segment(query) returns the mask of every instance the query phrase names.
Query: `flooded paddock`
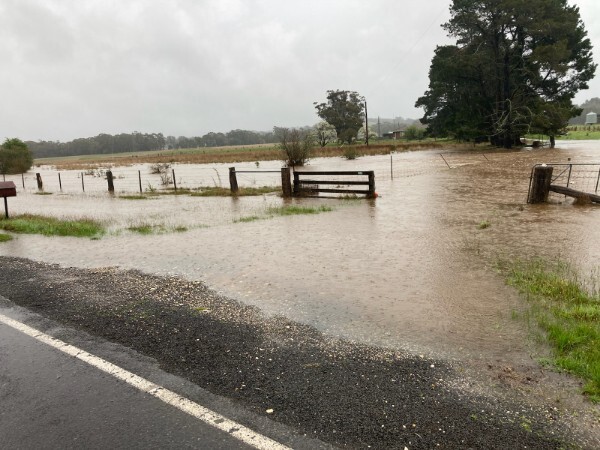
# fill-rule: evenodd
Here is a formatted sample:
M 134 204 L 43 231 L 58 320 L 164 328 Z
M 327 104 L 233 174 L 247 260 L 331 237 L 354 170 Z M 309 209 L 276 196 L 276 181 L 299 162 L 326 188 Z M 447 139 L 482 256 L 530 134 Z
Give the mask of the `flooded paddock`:
M 29 189 L 8 202 L 11 213 L 31 213 L 67 217 L 91 217 L 108 222 L 110 233 L 98 240 L 20 235 L 0 246 L 0 254 L 77 267 L 115 266 L 206 281 L 213 288 L 260 308 L 268 314 L 279 314 L 313 325 L 333 335 L 361 341 L 440 355 L 513 361 L 528 359 L 526 324 L 512 318 L 513 311 L 522 310 L 523 301 L 494 269 L 499 259 L 542 257 L 570 261 L 584 277 L 598 269 L 600 258 L 600 205 L 577 205 L 563 196 L 553 195 L 549 204 L 528 205 L 526 201 L 531 168 L 535 163 L 600 162 L 599 142 L 559 142 L 559 148 L 510 151 L 475 150 L 466 152 L 424 151 L 359 158 L 353 161 L 336 158 L 311 160 L 309 170 L 375 170 L 377 200 L 349 200 L 313 198 L 285 200 L 276 195 L 234 198 L 205 198 L 185 196 L 163 196 L 146 200 L 123 200 L 99 191 L 84 193 L 72 192 L 41 196 Z M 226 183 L 227 167 L 220 165 L 175 167 L 176 173 L 182 173 L 182 185 L 199 174 L 193 185 Z M 313 215 L 268 218 L 267 208 L 288 203 L 331 206 L 334 211 Z M 142 236 L 124 230 L 135 224 L 149 224 L 171 229 L 186 227 L 187 231 Z M 277 174 L 248 174 L 239 185 L 278 185 L 281 178 Z M 148 167 L 114 168 L 116 190 L 120 192 L 119 182 Z M 280 162 L 260 162 L 260 169 L 278 170 Z M 252 215 L 261 219 L 241 223 L 235 221 Z M 252 168 L 255 164 L 239 164 L 237 169 Z

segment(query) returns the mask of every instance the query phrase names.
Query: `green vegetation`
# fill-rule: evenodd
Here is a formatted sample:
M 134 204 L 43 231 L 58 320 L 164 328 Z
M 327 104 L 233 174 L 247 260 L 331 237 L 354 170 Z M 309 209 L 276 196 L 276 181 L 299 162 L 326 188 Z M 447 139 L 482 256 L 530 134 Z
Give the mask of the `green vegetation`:
M 0 147 L 0 173 L 5 174 L 15 174 L 27 172 L 33 165 L 33 158 L 31 152 L 26 144 L 19 139 L 15 138 L 11 139 L 6 139 Z
M 355 91 L 335 90 L 327 90 L 327 101 L 323 103 L 315 103 L 317 114 L 320 118 L 329 124 L 335 129 L 338 141 L 351 144 L 356 140 L 358 132 L 363 125 L 365 113 L 365 99 Z
M 61 236 L 84 237 L 93 238 L 103 234 L 105 231 L 104 227 L 96 221 L 90 219 L 68 220 L 63 220 L 51 217 L 36 215 L 24 214 L 8 219 L 0 220 L 0 229 L 14 233 L 33 234 L 39 234 L 47 236 Z
M 477 141 L 481 137 L 489 136 L 492 144 L 508 148 L 519 144 L 519 138 L 528 133 L 549 135 L 552 147 L 555 137 L 561 133 L 570 118 L 580 113 L 572 101 L 577 92 L 588 87 L 587 82 L 594 78 L 596 67 L 592 58 L 592 47 L 577 7 L 569 4 L 564 0 L 530 0 L 526 2 L 514 2 L 490 0 L 453 0 L 450 7 L 450 20 L 442 26 L 456 44 L 436 47 L 429 73 L 429 89 L 417 101 L 415 106 L 425 108 L 423 122 L 429 124 L 429 133 L 433 136 L 451 136 L 461 139 Z
M 151 198 L 155 198 L 160 196 L 177 195 L 188 195 L 194 197 L 231 197 L 254 196 L 258 196 L 266 194 L 276 193 L 280 192 L 280 188 L 271 186 L 253 187 L 244 187 L 239 189 L 237 193 L 232 193 L 229 188 L 219 187 L 201 187 L 196 189 L 180 188 L 175 191 L 174 189 L 162 190 L 161 191 L 155 190 L 150 191 L 144 194 L 132 195 L 122 195 L 117 198 L 128 200 L 143 200 Z
M 560 139 L 571 140 L 595 140 L 600 139 L 600 126 L 592 126 L 577 125 L 573 126 L 568 126 L 566 134 L 559 137 Z
M 234 220 L 234 223 L 245 223 L 252 222 L 258 220 L 260 220 L 260 217 L 255 215 L 251 216 L 248 216 L 242 217 L 236 220 Z
M 600 402 L 600 294 L 597 290 L 598 283 L 597 274 L 591 281 L 591 292 L 586 291 L 571 268 L 565 263 L 550 264 L 541 260 L 535 260 L 527 262 L 520 262 L 504 267 L 510 284 L 518 288 L 521 292 L 526 294 L 531 306 L 531 314 L 545 333 L 554 350 L 554 358 L 553 363 L 556 367 L 582 377 L 586 381 L 584 392 L 593 402 Z
M 12 240 L 12 236 L 7 234 L 0 233 L 0 243 L 5 242 Z
M 289 167 L 302 166 L 310 159 L 311 154 L 314 144 L 313 134 L 307 130 L 303 130 L 286 128 L 274 127 L 274 133 L 277 137 L 280 143 L 281 158 Z
M 415 140 L 421 140 L 425 138 L 425 133 L 426 129 L 423 127 L 418 127 L 415 125 L 410 125 L 412 126 L 407 127 L 405 131 L 404 137 L 408 140 L 410 141 Z
M 240 187 L 237 193 L 232 193 L 229 188 L 217 187 L 202 187 L 190 194 L 192 196 L 196 197 L 219 196 L 223 197 L 230 196 L 258 196 L 260 195 L 279 192 L 280 188 L 269 186 L 265 186 L 261 187 Z
M 490 227 L 491 225 L 491 224 L 488 220 L 484 220 L 478 224 L 478 229 L 486 229 Z
M 324 212 L 328 212 L 333 211 L 333 208 L 326 206 L 322 205 L 318 207 L 308 207 L 304 206 L 290 205 L 291 206 L 272 207 L 267 209 L 267 213 L 274 216 L 276 215 L 283 216 L 297 215 L 308 214 L 318 214 Z
M 318 207 L 312 207 L 292 205 L 276 207 L 270 207 L 266 209 L 266 216 L 261 217 L 255 215 L 242 217 L 234 221 L 234 223 L 245 223 L 277 216 L 289 216 L 293 215 L 316 214 L 333 211 L 333 208 L 322 205 Z
M 139 234 L 146 235 L 152 234 L 158 228 L 148 224 L 139 224 L 141 225 L 131 226 L 127 228 L 128 230 Z
M 150 196 L 138 195 L 122 195 L 117 198 L 128 200 L 145 200 L 149 198 L 150 198 Z
M 184 232 L 188 230 L 188 228 L 184 226 L 177 226 L 173 228 L 167 228 L 162 225 L 153 225 L 145 223 L 139 223 L 141 224 L 134 225 L 127 227 L 127 231 L 128 230 L 134 233 L 145 235 L 166 233 L 170 231 L 175 232 Z

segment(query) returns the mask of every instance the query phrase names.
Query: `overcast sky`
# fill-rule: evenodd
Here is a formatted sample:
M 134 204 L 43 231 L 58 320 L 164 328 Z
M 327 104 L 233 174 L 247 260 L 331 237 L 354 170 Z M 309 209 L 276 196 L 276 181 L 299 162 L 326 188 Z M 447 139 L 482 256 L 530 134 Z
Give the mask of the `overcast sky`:
M 423 112 L 414 108 L 415 101 L 428 87 L 428 71 L 435 46 L 449 42 L 440 26 L 448 17 L 449 0 L 301 0 L 0 0 L 0 138 L 17 137 L 26 140 L 66 140 L 105 133 L 138 132 L 161 132 L 167 135 L 199 136 L 211 131 L 227 131 L 232 129 L 269 130 L 274 126 L 304 126 L 318 122 L 312 102 L 324 101 L 327 89 L 356 90 L 368 99 L 369 116 L 419 118 Z M 596 62 L 600 62 L 600 2 L 596 0 L 571 0 L 578 6 L 595 49 Z M 587 90 L 577 95 L 576 103 L 600 95 L 600 73 Z

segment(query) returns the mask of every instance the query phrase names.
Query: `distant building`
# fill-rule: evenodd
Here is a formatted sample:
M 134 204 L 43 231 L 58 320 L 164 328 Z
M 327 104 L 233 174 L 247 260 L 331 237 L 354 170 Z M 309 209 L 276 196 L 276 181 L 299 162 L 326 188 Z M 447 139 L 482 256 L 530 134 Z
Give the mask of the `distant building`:
M 591 112 L 586 115 L 586 120 L 585 124 L 588 125 L 597 124 L 597 115 L 595 112 Z
M 393 139 L 400 139 L 404 137 L 405 131 L 406 130 L 396 130 L 382 134 L 384 138 Z

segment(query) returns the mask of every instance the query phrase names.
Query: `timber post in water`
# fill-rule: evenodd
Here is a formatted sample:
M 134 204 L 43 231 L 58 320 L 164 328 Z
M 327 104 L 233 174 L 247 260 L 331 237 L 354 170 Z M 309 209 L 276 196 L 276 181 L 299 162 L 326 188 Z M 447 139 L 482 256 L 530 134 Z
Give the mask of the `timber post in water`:
M 112 171 L 108 170 L 106 173 L 107 180 L 108 184 L 108 190 L 110 193 L 114 193 L 114 189 L 113 176 Z
M 238 190 L 238 185 L 236 175 L 235 167 L 230 167 L 229 170 L 229 174 L 230 188 L 232 193 L 237 193 L 239 189 Z
M 291 181 L 290 168 L 288 167 L 283 167 L 285 168 L 281 168 L 282 188 L 283 193 L 283 197 L 291 197 L 292 195 L 292 188 Z
M 43 185 L 42 178 L 40 173 L 36 173 L 36 179 L 39 192 L 43 190 Z
M 552 179 L 553 167 L 542 165 L 534 167 L 532 177 L 530 193 L 528 203 L 534 204 L 537 203 L 542 203 L 547 201 L 550 190 L 550 186 Z

